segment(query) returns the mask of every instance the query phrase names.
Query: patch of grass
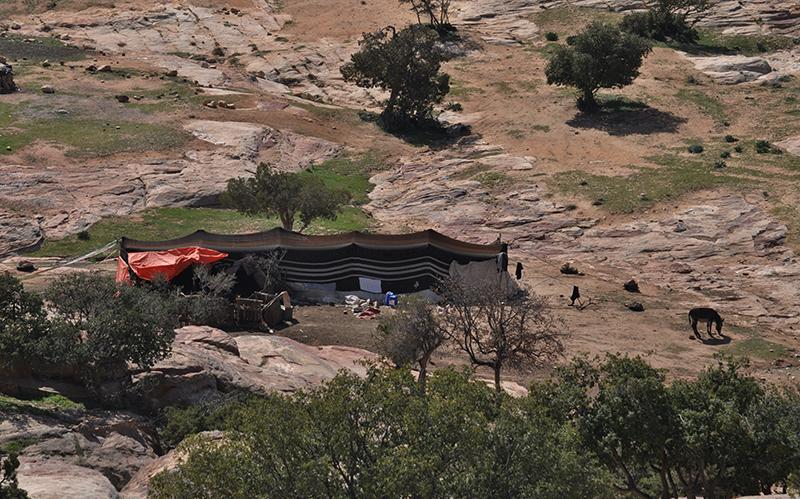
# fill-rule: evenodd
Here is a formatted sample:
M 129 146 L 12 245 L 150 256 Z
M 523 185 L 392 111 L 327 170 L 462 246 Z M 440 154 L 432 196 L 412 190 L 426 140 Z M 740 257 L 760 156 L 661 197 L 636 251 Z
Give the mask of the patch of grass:
M 740 356 L 768 361 L 773 361 L 786 355 L 787 351 L 786 346 L 756 337 L 751 337 L 746 339 L 733 341 L 732 344 L 724 349 L 728 353 L 735 356 Z
M 66 155 L 77 157 L 94 157 L 110 155 L 118 153 L 163 150 L 178 146 L 190 139 L 191 135 L 184 131 L 159 124 L 129 122 L 111 123 L 103 121 L 65 115 L 46 120 L 39 120 L 27 122 L 14 122 L 14 128 L 0 129 L 0 154 L 6 154 L 17 151 L 36 141 L 40 141 L 64 145 L 67 149 Z M 10 145 L 11 151 L 6 150 Z
M 800 244 L 800 210 L 793 206 L 781 205 L 775 207 L 771 210 L 772 214 L 785 224 L 787 227 L 786 243 L 791 246 L 798 247 Z
M 794 41 L 789 37 L 777 35 L 762 35 L 758 34 L 748 35 L 730 35 L 710 30 L 699 30 L 699 40 L 693 45 L 696 50 L 718 53 L 753 55 L 782 50 L 792 49 L 795 45 Z
M 471 95 L 478 94 L 483 94 L 486 92 L 482 89 L 477 87 L 468 87 L 465 83 L 455 79 L 451 79 L 450 84 L 450 90 L 448 96 L 461 99 L 468 99 Z
M 665 351 L 673 354 L 678 355 L 686 352 L 690 350 L 690 348 L 684 345 L 675 343 L 671 343 L 665 347 Z
M 507 175 L 501 172 L 493 171 L 489 171 L 478 174 L 474 178 L 485 187 L 492 189 L 507 185 L 511 183 L 511 178 Z
M 551 128 L 547 125 L 536 124 L 531 127 L 532 130 L 536 131 L 545 132 L 545 133 L 550 132 Z
M 519 140 L 524 139 L 526 135 L 524 131 L 517 129 L 511 129 L 506 131 L 506 134 L 510 136 L 515 139 Z
M 21 59 L 27 59 L 33 61 L 39 61 L 50 60 L 51 62 L 77 60 L 83 59 L 87 56 L 88 52 L 83 49 L 65 44 L 61 41 L 54 38 L 44 37 L 39 38 L 10 36 L 8 37 L 0 38 L 0 53 L 10 61 Z
M 553 33 L 563 39 L 570 35 L 576 34 L 591 22 L 596 21 L 617 25 L 622 19 L 622 14 L 611 11 L 605 11 L 600 9 L 568 6 L 544 9 L 531 15 L 531 20 L 540 28 L 540 32 L 547 33 Z
M 27 399 L 20 399 L 0 394 L 0 413 L 13 414 L 25 414 L 46 416 L 50 416 L 62 411 L 82 411 L 86 409 L 83 404 L 77 403 L 59 394 L 47 394 L 37 398 Z
M 563 192 L 579 195 L 590 200 L 604 198 L 603 208 L 613 213 L 630 213 L 646 209 L 659 202 L 676 198 L 691 192 L 728 186 L 740 186 L 752 181 L 724 172 L 714 171 L 712 161 L 696 160 L 674 155 L 662 155 L 647 159 L 660 167 L 632 167 L 637 171 L 627 176 L 611 176 L 590 174 L 582 171 L 570 171 L 558 173 L 551 178 L 550 182 L 554 188 Z
M 503 81 L 493 82 L 490 85 L 496 88 L 498 92 L 506 96 L 514 95 L 516 92 L 514 88 L 507 82 Z
M 699 90 L 691 89 L 682 89 L 677 92 L 675 96 L 682 101 L 687 101 L 697 106 L 702 112 L 715 120 L 719 124 L 726 122 L 728 118 L 725 107 L 718 99 L 714 98 Z
M 460 171 L 450 176 L 455 180 L 467 180 L 472 178 L 477 175 L 491 170 L 490 166 L 480 163 L 474 163 Z

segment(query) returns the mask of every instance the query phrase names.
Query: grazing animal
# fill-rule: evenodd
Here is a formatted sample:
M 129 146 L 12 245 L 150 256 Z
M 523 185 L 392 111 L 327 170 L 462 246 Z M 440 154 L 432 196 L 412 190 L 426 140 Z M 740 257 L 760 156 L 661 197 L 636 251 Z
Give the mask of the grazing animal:
M 717 333 L 721 336 L 724 319 L 714 309 L 708 308 L 692 308 L 688 314 L 690 323 L 696 338 L 701 339 L 700 335 L 697 329 L 698 322 L 705 322 L 707 326 L 707 332 L 710 338 L 713 336 L 712 331 L 712 324 L 715 324 Z

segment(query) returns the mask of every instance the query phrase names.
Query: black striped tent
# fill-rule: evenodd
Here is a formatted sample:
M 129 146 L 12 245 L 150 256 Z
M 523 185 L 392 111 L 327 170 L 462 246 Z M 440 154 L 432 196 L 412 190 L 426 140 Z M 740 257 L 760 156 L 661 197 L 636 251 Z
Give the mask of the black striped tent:
M 483 245 L 459 241 L 432 230 L 402 235 L 385 235 L 354 232 L 336 235 L 318 236 L 305 235 L 277 228 L 266 232 L 243 235 L 222 235 L 199 231 L 185 237 L 167 241 L 141 241 L 125 238 L 121 242 L 121 256 L 127 263 L 127 254 L 135 252 L 155 252 L 187 247 L 200 247 L 228 253 L 227 262 L 232 263 L 249 255 L 267 253 L 277 250 L 286 252 L 281 265 L 286 280 L 291 283 L 321 284 L 334 285 L 337 291 L 355 291 L 364 288 L 364 279 L 379 282 L 380 291 L 411 292 L 430 288 L 439 277 L 447 276 L 452 261 L 460 264 L 497 259 L 502 267 L 506 265 L 507 245 L 498 242 Z

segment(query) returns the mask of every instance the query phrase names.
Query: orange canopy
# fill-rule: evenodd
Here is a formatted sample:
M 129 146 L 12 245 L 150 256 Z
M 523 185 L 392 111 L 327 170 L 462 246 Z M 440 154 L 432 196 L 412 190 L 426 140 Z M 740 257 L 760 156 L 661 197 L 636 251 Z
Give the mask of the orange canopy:
M 229 254 L 205 248 L 197 247 L 187 247 L 155 252 L 137 252 L 129 253 L 127 265 L 120 257 L 118 262 L 117 281 L 122 282 L 128 281 L 127 266 L 142 280 L 151 281 L 161 275 L 169 281 L 194 264 L 209 264 L 226 258 Z

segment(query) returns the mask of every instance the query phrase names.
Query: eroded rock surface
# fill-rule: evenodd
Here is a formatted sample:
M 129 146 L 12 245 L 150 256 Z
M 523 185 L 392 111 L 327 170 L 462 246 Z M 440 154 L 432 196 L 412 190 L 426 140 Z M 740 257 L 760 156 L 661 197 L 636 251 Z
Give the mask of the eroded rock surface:
M 358 361 L 368 359 L 376 360 L 377 356 L 364 350 L 346 347 L 311 347 L 287 338 L 262 334 L 246 334 L 233 337 L 218 329 L 192 326 L 178 330 L 171 356 L 152 367 L 152 371 L 135 376 L 134 387 L 140 389 L 144 401 L 155 408 L 175 404 L 191 404 L 212 400 L 220 394 L 237 390 L 261 393 L 277 392 L 291 392 L 316 386 L 333 377 L 341 368 L 364 374 L 365 369 Z
M 414 229 L 433 228 L 455 237 L 466 237 L 476 242 L 489 242 L 500 236 L 511 245 L 517 258 L 535 260 L 535 265 L 563 260 L 580 262 L 580 266 L 592 268 L 595 275 L 611 279 L 620 273 L 639 276 L 660 286 L 717 305 L 721 310 L 735 312 L 753 322 L 792 325 L 800 323 L 800 299 L 795 291 L 800 268 L 793 251 L 784 245 L 787 227 L 773 220 L 768 212 L 737 194 L 719 193 L 684 207 L 669 215 L 652 215 L 653 218 L 621 224 L 598 224 L 596 220 L 577 217 L 565 207 L 548 198 L 544 189 L 525 177 L 527 170 L 514 170 L 513 165 L 529 162 L 527 158 L 513 157 L 501 149 L 478 143 L 467 143 L 446 152 L 426 152 L 405 160 L 402 167 L 379 174 L 371 180 L 377 184 L 368 207 L 374 216 L 389 226 L 399 221 Z M 511 179 L 497 192 L 477 181 L 475 173 L 485 171 L 486 165 Z

